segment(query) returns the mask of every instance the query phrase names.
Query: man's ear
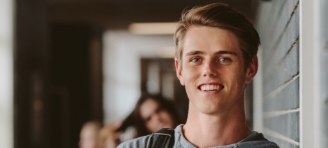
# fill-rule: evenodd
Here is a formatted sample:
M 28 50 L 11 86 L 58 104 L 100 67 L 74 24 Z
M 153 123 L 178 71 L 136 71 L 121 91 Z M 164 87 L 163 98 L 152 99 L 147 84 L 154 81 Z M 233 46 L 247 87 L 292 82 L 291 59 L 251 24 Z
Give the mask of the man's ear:
M 256 74 L 258 69 L 258 58 L 255 54 L 255 56 L 253 56 L 246 70 L 246 74 L 245 83 L 248 84 L 250 83 Z
M 180 62 L 176 57 L 175 59 L 175 64 L 176 74 L 179 80 L 181 85 L 182 85 L 183 87 L 184 83 L 182 75 L 181 63 Z

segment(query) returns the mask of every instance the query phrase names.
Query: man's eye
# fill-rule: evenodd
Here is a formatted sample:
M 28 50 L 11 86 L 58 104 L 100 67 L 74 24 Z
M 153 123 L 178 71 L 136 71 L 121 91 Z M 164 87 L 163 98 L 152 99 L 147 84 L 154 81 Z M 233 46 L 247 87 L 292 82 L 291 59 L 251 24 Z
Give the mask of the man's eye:
M 200 58 L 194 57 L 195 58 L 191 58 L 190 61 L 190 62 L 195 63 L 200 61 Z
M 225 57 L 220 57 L 222 58 L 218 58 L 217 62 L 224 63 L 228 63 L 233 61 L 229 58 Z

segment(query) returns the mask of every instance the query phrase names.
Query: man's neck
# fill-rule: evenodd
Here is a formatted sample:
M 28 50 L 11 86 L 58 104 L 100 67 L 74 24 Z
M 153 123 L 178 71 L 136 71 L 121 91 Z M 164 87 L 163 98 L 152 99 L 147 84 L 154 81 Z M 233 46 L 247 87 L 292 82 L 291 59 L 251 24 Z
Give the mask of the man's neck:
M 219 113 L 214 115 L 210 115 L 197 112 L 190 106 L 188 118 L 186 123 L 183 127 L 183 131 L 184 135 L 187 139 L 189 141 L 193 144 L 199 147 L 208 147 L 215 146 L 226 145 L 238 142 L 246 137 L 252 133 L 246 124 L 245 115 L 243 105 L 242 107 L 237 109 L 232 109 L 229 111 L 223 113 Z

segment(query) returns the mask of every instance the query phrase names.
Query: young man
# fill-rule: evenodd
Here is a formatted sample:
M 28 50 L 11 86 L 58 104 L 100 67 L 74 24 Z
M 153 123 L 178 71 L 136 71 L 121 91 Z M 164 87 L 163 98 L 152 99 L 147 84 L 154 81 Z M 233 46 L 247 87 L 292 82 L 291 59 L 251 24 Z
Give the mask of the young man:
M 176 72 L 181 84 L 184 85 L 189 99 L 189 106 L 187 122 L 183 125 L 180 125 L 175 128 L 173 138 L 168 139 L 174 141 L 173 147 L 180 148 L 184 147 L 191 148 L 196 147 L 239 148 L 274 148 L 278 147 L 276 144 L 265 139 L 262 134 L 250 130 L 246 123 L 244 107 L 244 92 L 246 87 L 252 80 L 258 70 L 257 50 L 260 43 L 259 35 L 250 22 L 241 14 L 226 5 L 218 3 L 214 3 L 199 7 L 193 8 L 183 13 L 181 18 L 180 25 L 175 34 L 176 53 L 175 62 Z M 118 147 L 148 147 L 155 142 L 152 137 L 152 135 L 147 136 L 123 143 Z

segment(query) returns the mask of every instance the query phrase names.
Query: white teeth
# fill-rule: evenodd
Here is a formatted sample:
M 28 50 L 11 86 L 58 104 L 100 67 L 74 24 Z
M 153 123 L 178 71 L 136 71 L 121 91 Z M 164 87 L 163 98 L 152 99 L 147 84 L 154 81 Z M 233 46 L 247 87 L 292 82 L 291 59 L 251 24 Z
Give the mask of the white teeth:
M 218 85 L 203 85 L 199 88 L 203 91 L 214 91 L 219 90 L 220 86 Z

